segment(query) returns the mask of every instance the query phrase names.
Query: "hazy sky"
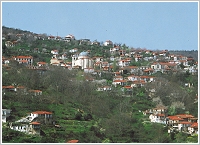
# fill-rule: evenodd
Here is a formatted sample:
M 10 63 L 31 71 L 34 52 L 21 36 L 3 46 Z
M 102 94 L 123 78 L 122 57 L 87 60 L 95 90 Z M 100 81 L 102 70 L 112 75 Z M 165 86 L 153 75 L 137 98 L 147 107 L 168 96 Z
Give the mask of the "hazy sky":
M 63 37 L 69 34 L 73 34 L 76 39 L 88 38 L 92 41 L 96 40 L 101 42 L 102 41 L 110 40 L 116 43 L 126 44 L 128 46 L 136 48 L 145 48 L 153 50 L 157 49 L 162 50 L 166 49 L 171 50 L 198 50 L 198 2 L 2 2 L 2 25 L 7 27 L 16 28 L 29 31 L 40 34 L 45 33 L 49 35 L 59 36 Z

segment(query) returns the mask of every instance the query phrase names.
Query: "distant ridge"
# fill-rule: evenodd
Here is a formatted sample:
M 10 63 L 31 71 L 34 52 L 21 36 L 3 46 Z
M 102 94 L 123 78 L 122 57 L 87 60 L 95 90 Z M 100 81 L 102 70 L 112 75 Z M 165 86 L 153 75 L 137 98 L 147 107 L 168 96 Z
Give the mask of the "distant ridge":
M 177 50 L 172 51 L 174 50 L 170 50 L 169 53 L 171 54 L 184 55 L 182 56 L 192 57 L 196 60 L 194 61 L 198 61 L 198 50 L 179 50 L 181 51 Z
M 194 61 L 198 61 L 198 50 L 194 50 L 190 49 L 192 50 L 168 50 L 170 54 L 176 54 L 185 56 L 190 57 L 192 57 L 196 60 Z M 22 30 L 18 28 L 11 28 L 4 26 L 2 26 L 2 34 L 0 35 L 8 35 L 9 33 L 16 34 L 28 34 L 26 35 L 31 34 L 38 34 L 27 30 Z

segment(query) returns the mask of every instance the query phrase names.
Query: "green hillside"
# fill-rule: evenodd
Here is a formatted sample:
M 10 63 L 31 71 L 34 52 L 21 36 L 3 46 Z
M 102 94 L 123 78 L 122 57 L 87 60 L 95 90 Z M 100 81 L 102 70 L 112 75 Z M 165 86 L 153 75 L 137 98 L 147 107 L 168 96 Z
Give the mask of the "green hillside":
M 97 91 L 98 84 L 92 81 L 87 81 L 91 78 L 98 80 L 107 79 L 103 85 L 111 85 L 114 75 L 114 71 L 106 73 L 102 72 L 101 76 L 85 73 L 80 69 L 74 69 L 70 70 L 62 67 L 48 65 L 48 69 L 38 70 L 40 69 L 30 69 L 12 59 L 13 56 L 24 55 L 31 55 L 34 59 L 33 65 L 36 66 L 38 62 L 45 62 L 49 64 L 52 57 L 51 50 L 57 49 L 61 53 L 66 55 L 69 59 L 63 60 L 67 63 L 71 62 L 71 53 L 68 51 L 74 48 L 78 48 L 78 52 L 89 51 L 91 57 L 98 56 L 104 57 L 106 61 L 110 62 L 110 46 L 84 44 L 80 44 L 80 40 L 74 40 L 69 42 L 48 40 L 46 34 L 43 34 L 44 40 L 33 37 L 38 35 L 31 32 L 11 28 L 3 27 L 3 33 L 4 39 L 2 45 L 2 56 L 9 59 L 9 65 L 2 65 L 2 86 L 9 86 L 11 85 L 16 87 L 23 86 L 30 90 L 42 90 L 42 94 L 35 96 L 27 93 L 11 91 L 7 92 L 2 92 L 2 109 L 11 109 L 11 115 L 7 118 L 7 122 L 2 124 L 2 143 L 65 143 L 71 140 L 78 140 L 79 143 L 190 143 L 198 143 L 198 136 L 192 136 L 181 132 L 177 132 L 172 134 L 168 134 L 168 126 L 162 124 L 150 122 L 148 116 L 144 115 L 143 111 L 157 107 L 156 97 L 150 97 L 149 92 L 152 86 L 158 90 L 155 95 L 159 97 L 164 106 L 169 108 L 168 114 L 171 115 L 188 113 L 198 118 L 198 102 L 193 103 L 198 93 L 198 74 L 193 75 L 187 72 L 174 74 L 175 73 L 163 74 L 159 72 L 149 76 L 158 78 L 159 83 L 154 82 L 150 83 L 144 87 L 134 87 L 129 95 L 125 94 L 120 87 L 112 87 L 112 91 Z M 53 113 L 53 118 L 56 124 L 46 125 L 42 124 L 40 135 L 29 135 L 9 129 L 9 124 L 18 120 L 37 110 L 45 110 Z M 137 66 L 149 65 L 151 61 L 144 61 L 138 62 L 132 61 L 132 64 L 137 64 Z M 15 41 L 18 40 L 17 45 L 10 47 L 6 46 L 6 41 Z M 122 45 L 123 49 L 129 51 L 128 45 Z M 174 92 L 180 95 L 173 97 L 169 97 Z M 128 73 L 121 74 L 124 78 L 128 78 Z M 186 88 L 184 83 L 190 83 L 191 87 Z M 113 61 L 113 68 L 120 71 Z M 20 39 L 15 34 L 24 34 Z M 114 57 L 119 57 L 119 54 L 115 54 Z M 192 51 L 191 55 L 196 58 Z

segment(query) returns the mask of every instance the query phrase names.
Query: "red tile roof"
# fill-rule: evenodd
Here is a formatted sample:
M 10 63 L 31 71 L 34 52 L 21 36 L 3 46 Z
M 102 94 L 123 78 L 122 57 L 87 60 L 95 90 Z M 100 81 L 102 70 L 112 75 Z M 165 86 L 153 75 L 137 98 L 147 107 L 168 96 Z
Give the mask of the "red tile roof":
M 129 89 L 133 88 L 130 86 L 124 86 L 124 88 Z
M 182 120 L 184 119 L 177 117 L 179 116 L 169 116 L 167 117 L 171 120 Z
M 34 111 L 36 112 L 32 112 L 32 114 L 52 114 L 52 112 L 42 111 Z
M 3 89 L 14 89 L 16 87 L 12 86 L 2 86 Z
M 185 121 L 181 121 L 183 122 L 179 122 L 179 124 L 193 124 L 191 122 Z
M 193 128 L 198 128 L 198 124 L 199 123 L 195 122 L 190 126 Z
M 154 70 L 151 68 L 149 69 L 142 70 L 145 72 L 152 71 Z
M 38 62 L 38 64 L 46 64 L 46 62 Z
M 49 36 L 49 38 L 55 38 L 55 36 Z
M 24 89 L 26 87 L 22 86 L 19 86 L 16 88 L 20 89 Z
M 80 140 L 71 140 L 66 143 L 76 143 Z
M 135 68 L 139 68 L 136 66 L 127 66 L 127 68 L 134 69 Z
M 30 56 L 17 56 L 14 58 L 23 58 L 26 59 L 24 58 L 28 59 L 26 58 L 31 59 L 34 57 Z
M 195 117 L 189 114 L 178 114 L 180 115 L 175 115 L 181 118 L 191 118 Z
M 29 92 L 43 92 L 40 90 L 29 90 Z
M 176 64 L 172 63 L 164 63 L 160 62 L 160 65 L 164 65 L 171 66 L 176 66 Z
M 158 114 L 155 116 L 165 116 L 165 114 Z
M 40 125 L 40 123 L 38 122 L 32 122 L 29 124 L 36 125 Z

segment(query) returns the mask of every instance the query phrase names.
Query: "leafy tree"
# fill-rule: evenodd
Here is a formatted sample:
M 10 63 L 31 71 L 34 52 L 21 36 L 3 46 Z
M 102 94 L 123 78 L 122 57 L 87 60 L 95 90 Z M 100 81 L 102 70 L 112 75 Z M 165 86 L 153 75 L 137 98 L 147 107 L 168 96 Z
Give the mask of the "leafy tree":
M 116 58 L 113 62 L 113 71 L 116 72 L 117 71 L 119 67 L 117 65 Z
M 188 136 L 188 135 L 182 132 L 178 132 L 180 133 L 175 134 L 175 141 L 173 142 L 180 143 L 185 143 Z
M 196 134 L 188 137 L 187 137 L 186 141 L 188 142 L 186 143 L 198 143 L 198 135 Z

